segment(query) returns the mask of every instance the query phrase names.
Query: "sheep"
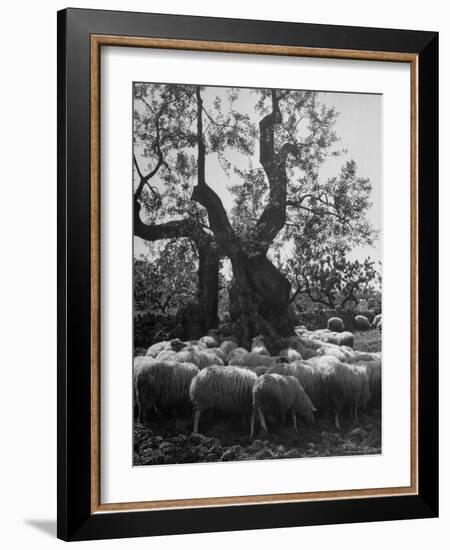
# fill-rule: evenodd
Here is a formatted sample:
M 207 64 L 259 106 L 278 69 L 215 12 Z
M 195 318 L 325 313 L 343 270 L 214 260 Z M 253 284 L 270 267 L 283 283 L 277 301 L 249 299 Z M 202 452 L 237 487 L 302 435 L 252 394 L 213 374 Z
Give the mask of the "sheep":
M 146 356 L 154 357 L 154 358 L 158 356 L 162 351 L 166 350 L 173 351 L 177 352 L 186 346 L 186 344 L 177 338 L 170 341 L 164 341 L 156 343 L 149 347 L 146 353 Z
M 191 346 L 184 349 L 173 356 L 170 359 L 183 363 L 194 363 L 198 368 L 202 369 L 208 366 L 215 365 L 221 366 L 225 365 L 220 356 L 213 351 L 213 348 L 205 349 L 200 349 L 195 346 Z
M 241 413 L 244 419 L 250 417 L 252 405 L 252 389 L 254 384 L 258 378 L 256 374 L 249 370 L 236 367 L 228 367 L 224 368 L 212 366 L 200 371 L 193 379 L 191 383 L 189 392 L 191 401 L 194 408 L 194 423 L 193 432 L 198 434 L 200 415 L 208 409 L 231 413 Z
M 206 335 L 199 339 L 199 343 L 204 345 L 208 348 L 215 348 L 219 346 L 219 344 L 218 339 L 214 336 L 210 335 Z
M 292 348 L 286 348 L 282 350 L 281 350 L 279 354 L 277 355 L 280 357 L 286 357 L 288 363 L 298 360 L 302 360 L 302 355 L 296 350 Z
M 246 352 L 233 357 L 232 359 L 228 360 L 228 365 L 239 366 L 249 366 L 253 367 L 260 366 L 270 366 L 277 362 L 277 358 L 272 357 L 258 354 L 259 353 Z
M 228 355 L 219 347 L 215 347 L 217 348 L 208 348 L 208 352 L 212 352 L 213 353 L 225 364 L 226 359 L 226 355 Z
M 163 349 L 155 358 L 159 361 L 173 361 L 177 355 L 177 351 L 169 349 Z
M 219 349 L 221 349 L 225 355 L 225 359 L 230 353 L 232 351 L 237 348 L 238 348 L 238 344 L 232 340 L 225 340 L 220 343 Z
M 262 335 L 258 335 L 252 339 L 251 353 L 256 353 L 262 355 L 271 357 L 270 356 L 270 354 L 265 345 L 263 336 Z
M 146 356 L 153 357 L 155 358 L 159 353 L 166 349 L 170 342 L 166 341 L 161 341 L 150 346 L 146 352 Z
M 355 328 L 360 331 L 370 330 L 370 323 L 367 317 L 366 317 L 362 315 L 357 315 L 355 318 Z
M 327 327 L 330 331 L 334 332 L 338 332 L 340 333 L 344 331 L 344 324 L 341 318 L 337 317 L 332 317 L 328 319 L 327 323 Z
M 314 421 L 313 411 L 317 410 L 295 376 L 285 376 L 274 373 L 272 374 L 266 374 L 257 379 L 253 387 L 252 410 L 250 434 L 250 439 L 253 438 L 255 418 L 256 412 L 258 414 L 262 428 L 267 432 L 267 425 L 265 420 L 264 413 L 275 413 L 281 417 L 282 428 L 284 425 L 286 413 L 291 413 L 295 430 L 297 432 L 297 414 L 304 418 L 310 422 Z
M 345 331 L 336 335 L 337 343 L 340 346 L 345 346 L 351 348 L 355 347 L 354 346 L 354 336 L 351 332 Z
M 141 424 L 145 419 L 147 411 L 152 408 L 156 410 L 160 407 L 175 406 L 189 402 L 189 390 L 192 379 L 198 374 L 199 370 L 195 365 L 187 363 L 178 363 L 174 361 L 163 361 L 151 360 L 147 362 L 139 364 L 135 367 L 135 389 L 137 402 L 139 410 L 138 415 L 138 420 Z
M 347 362 L 351 363 L 355 363 L 363 361 L 365 362 L 379 360 L 380 357 L 377 353 L 363 352 L 357 350 L 353 350 L 349 355 Z
M 382 319 L 382 315 L 381 313 L 376 315 L 375 316 L 372 323 L 372 328 L 378 328 L 379 321 L 380 323 Z
M 368 407 L 381 408 L 381 373 L 382 365 L 381 360 L 373 360 L 375 361 L 361 362 L 357 363 L 356 366 L 362 366 L 365 368 L 368 379 L 369 388 L 370 392 L 370 399 L 368 402 Z
M 350 356 L 348 353 L 343 350 L 338 346 L 328 345 L 324 345 L 318 350 L 317 354 L 323 356 L 332 356 L 338 358 L 342 362 L 347 362 Z
M 349 409 L 352 416 L 357 418 L 358 407 L 365 405 L 370 397 L 368 385 L 367 375 L 358 368 L 338 361 L 335 357 L 324 356 L 321 361 L 316 362 L 316 366 L 321 374 L 322 378 L 324 403 L 334 414 L 335 425 L 337 429 L 341 429 L 340 416 L 345 408 Z M 366 381 L 363 379 L 366 375 Z
M 355 390 L 353 406 L 353 418 L 355 421 L 358 420 L 358 410 L 360 409 L 365 410 L 370 400 L 371 396 L 369 384 L 369 379 L 366 367 L 362 366 L 353 365 L 351 368 L 355 376 L 354 382 Z
M 316 355 L 316 349 L 320 348 L 323 343 L 315 339 L 310 339 L 305 337 L 293 336 L 285 339 L 285 345 L 296 350 L 296 351 L 300 353 L 303 359 L 308 359 Z
M 322 404 L 322 381 L 320 372 L 307 362 L 298 360 L 294 362 L 286 364 L 278 364 L 274 365 L 267 370 L 267 374 L 279 374 L 287 376 L 290 375 L 295 376 L 306 392 L 316 407 L 321 408 Z
M 267 366 L 258 366 L 254 367 L 250 366 L 242 366 L 238 368 L 249 370 L 255 373 L 258 377 L 263 375 L 266 374 L 271 367 Z
M 244 354 L 249 354 L 248 350 L 242 347 L 238 347 L 233 350 L 227 355 L 226 360 L 227 364 L 232 364 L 232 361 L 237 357 L 239 357 Z

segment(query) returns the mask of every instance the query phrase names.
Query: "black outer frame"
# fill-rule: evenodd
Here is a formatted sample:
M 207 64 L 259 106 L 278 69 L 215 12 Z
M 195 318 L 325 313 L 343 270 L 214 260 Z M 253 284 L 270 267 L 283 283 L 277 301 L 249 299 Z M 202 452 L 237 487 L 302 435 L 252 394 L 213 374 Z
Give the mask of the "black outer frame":
M 70 8 L 58 12 L 58 425 L 58 509 L 57 536 L 64 540 L 79 540 L 297 526 L 437 517 L 438 513 L 438 33 L 430 32 L 184 16 L 77 9 Z M 91 473 L 90 418 L 91 375 L 90 370 L 90 40 L 90 34 L 100 34 L 343 49 L 410 53 L 419 54 L 418 142 L 419 150 L 418 214 L 419 254 L 419 495 L 402 496 L 268 504 L 90 514 Z

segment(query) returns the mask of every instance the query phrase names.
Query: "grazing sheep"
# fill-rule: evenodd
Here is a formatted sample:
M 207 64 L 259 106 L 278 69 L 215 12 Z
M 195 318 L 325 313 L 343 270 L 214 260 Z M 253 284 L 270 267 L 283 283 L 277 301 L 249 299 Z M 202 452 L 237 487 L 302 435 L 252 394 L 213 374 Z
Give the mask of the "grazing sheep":
M 362 315 L 357 315 L 355 318 L 355 328 L 360 331 L 370 330 L 370 323 L 367 317 L 366 317 Z
M 379 321 L 380 323 L 382 319 L 382 314 L 376 314 L 374 318 L 372 324 L 372 328 L 378 328 Z
M 240 368 L 249 370 L 255 373 L 258 377 L 263 375 L 266 374 L 271 367 L 267 366 L 258 366 L 254 367 L 246 366 L 242 366 L 238 368 Z
M 324 404 L 328 408 L 334 413 L 335 424 L 337 429 L 341 429 L 340 417 L 345 409 L 349 409 L 351 417 L 357 417 L 358 411 L 358 407 L 365 406 L 370 398 L 367 375 L 360 369 L 354 366 L 345 364 L 333 357 L 323 356 L 323 361 L 315 364 L 322 376 Z
M 327 323 L 327 327 L 330 331 L 334 332 L 338 332 L 340 333 L 344 331 L 344 324 L 341 318 L 337 317 L 332 317 L 328 319 Z
M 172 359 L 179 362 L 184 363 L 193 363 L 200 369 L 213 365 L 223 366 L 224 363 L 217 353 L 215 353 L 212 348 L 206 349 L 200 349 L 194 346 L 189 346 L 191 347 L 186 348 L 174 355 Z
M 278 374 L 286 376 L 295 376 L 310 398 L 316 407 L 321 408 L 322 406 L 322 379 L 319 371 L 316 369 L 306 361 L 300 361 L 300 360 L 292 363 L 284 364 L 278 364 L 274 365 L 267 370 L 267 374 Z
M 352 350 L 352 353 L 350 353 L 347 362 L 352 363 L 372 361 L 375 361 L 380 359 L 378 353 L 363 352 L 356 350 Z
M 338 346 L 330 345 L 327 344 L 322 346 L 318 351 L 317 354 L 323 356 L 331 356 L 335 357 L 342 362 L 347 362 L 350 356 L 348 353 L 343 350 Z
M 252 389 L 254 384 L 258 378 L 256 374 L 250 370 L 237 367 L 228 367 L 224 368 L 213 366 L 204 369 L 198 373 L 192 381 L 190 388 L 190 396 L 194 409 L 194 425 L 193 432 L 198 434 L 200 416 L 202 412 L 211 409 L 223 412 L 234 413 L 241 413 L 244 419 L 250 417 L 252 405 Z
M 297 432 L 297 414 L 304 418 L 310 422 L 314 422 L 313 412 L 316 410 L 310 399 L 298 381 L 294 376 L 285 376 L 274 373 L 275 374 L 266 374 L 257 379 L 253 387 L 252 413 L 251 420 L 250 438 L 253 438 L 255 418 L 256 412 L 258 414 L 262 428 L 267 432 L 267 426 L 264 415 L 266 413 L 273 413 L 281 417 L 281 425 L 283 429 L 286 413 L 291 413 L 294 427 Z
M 284 357 L 286 358 L 288 363 L 298 360 L 302 360 L 302 355 L 296 350 L 292 348 L 284 348 L 286 349 L 281 350 L 279 354 L 277 355 L 280 357 Z
M 217 348 L 208 348 L 208 352 L 212 352 L 213 353 L 225 364 L 226 359 L 226 355 L 228 355 L 219 347 L 215 347 Z
M 192 379 L 198 374 L 199 370 L 195 365 L 187 363 L 178 363 L 174 361 L 163 361 L 151 360 L 136 365 L 134 374 L 135 380 L 135 384 L 136 400 L 139 408 L 138 419 L 139 422 L 144 422 L 147 413 L 150 409 L 162 407 L 181 405 L 189 402 L 189 390 Z
M 167 349 L 166 349 L 162 351 L 155 357 L 159 361 L 174 361 L 176 357 L 177 353 L 175 350 Z
M 265 345 L 263 336 L 261 335 L 254 337 L 252 340 L 251 352 L 270 357 L 270 354 Z
M 223 351 L 225 355 L 225 360 L 229 354 L 238 347 L 238 344 L 232 340 L 228 340 L 221 341 L 219 348 Z
M 247 352 L 235 356 L 231 359 L 227 360 L 229 365 L 238 366 L 249 366 L 253 367 L 260 366 L 270 366 L 277 362 L 277 358 L 272 357 L 258 354 L 258 353 Z
M 381 384 L 382 380 L 381 376 L 382 372 L 382 365 L 381 360 L 373 360 L 375 361 L 363 362 L 357 363 L 356 366 L 363 366 L 366 371 L 368 379 L 370 394 L 370 399 L 368 403 L 368 407 L 373 408 L 381 408 Z
M 237 357 L 239 357 L 244 354 L 249 354 L 248 350 L 242 347 L 238 347 L 233 350 L 227 355 L 226 360 L 227 364 L 231 364 L 232 361 Z
M 354 381 L 355 391 L 354 395 L 353 412 L 353 418 L 356 422 L 358 419 L 358 410 L 365 410 L 370 400 L 371 396 L 369 384 L 369 379 L 366 367 L 362 366 L 353 365 L 351 368 L 355 376 Z
M 199 339 L 199 343 L 204 345 L 208 348 L 215 348 L 219 346 L 219 344 L 218 339 L 214 336 L 210 335 L 206 335 Z
M 354 335 L 350 332 L 346 331 L 336 335 L 337 343 L 340 346 L 345 346 L 351 348 L 355 347 L 354 346 Z
M 161 352 L 166 349 L 170 342 L 166 341 L 161 341 L 150 346 L 146 352 L 146 356 L 152 357 L 155 358 Z

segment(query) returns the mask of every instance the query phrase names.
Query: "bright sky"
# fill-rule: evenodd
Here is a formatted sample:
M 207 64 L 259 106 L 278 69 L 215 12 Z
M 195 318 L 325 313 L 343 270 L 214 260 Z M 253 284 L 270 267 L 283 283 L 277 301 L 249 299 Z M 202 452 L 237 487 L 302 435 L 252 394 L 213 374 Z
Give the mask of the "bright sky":
M 320 176 L 325 179 L 338 174 L 342 165 L 346 160 L 353 159 L 357 163 L 357 176 L 369 178 L 372 184 L 372 205 L 368 213 L 368 217 L 375 229 L 381 229 L 382 172 L 381 143 L 382 119 L 382 95 L 327 92 L 320 92 L 318 99 L 330 107 L 334 107 L 339 114 L 335 127 L 336 134 L 340 139 L 334 149 L 347 149 L 349 153 L 328 159 L 321 169 Z M 206 159 L 206 181 L 220 196 L 226 210 L 230 210 L 233 198 L 227 187 L 238 177 L 233 173 L 229 176 L 224 172 L 215 155 L 208 155 Z M 237 109 L 250 115 L 257 124 L 261 116 L 254 112 L 255 95 L 246 89 L 241 91 L 235 105 Z M 381 235 L 373 247 L 356 247 L 349 257 L 362 260 L 369 256 L 374 260 L 381 260 Z M 250 159 L 236 152 L 227 152 L 227 157 L 233 165 L 246 169 L 251 163 L 256 168 L 259 164 L 259 149 L 256 145 L 254 154 Z M 201 93 L 206 110 L 216 96 L 222 97 L 225 106 L 227 88 L 209 87 Z M 146 252 L 143 240 L 134 237 L 134 252 L 136 257 Z

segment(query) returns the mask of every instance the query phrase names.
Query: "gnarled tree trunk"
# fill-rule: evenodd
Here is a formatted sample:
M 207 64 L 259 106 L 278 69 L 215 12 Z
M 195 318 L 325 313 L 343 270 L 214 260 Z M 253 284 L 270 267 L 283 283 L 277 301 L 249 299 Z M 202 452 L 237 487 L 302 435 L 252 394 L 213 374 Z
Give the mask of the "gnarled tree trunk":
M 242 343 L 248 345 L 252 337 L 261 334 L 265 337 L 266 343 L 271 351 L 278 351 L 282 345 L 282 337 L 293 333 L 293 327 L 289 311 L 289 301 L 291 285 L 287 278 L 277 270 L 267 257 L 267 251 L 271 243 L 285 223 L 286 195 L 286 188 L 285 149 L 277 156 L 274 152 L 274 126 L 281 120 L 275 93 L 273 95 L 273 112 L 262 120 L 260 126 L 260 139 L 261 161 L 268 177 L 270 185 L 270 197 L 257 225 L 257 238 L 250 250 L 246 249 L 231 225 L 221 200 L 212 188 L 207 185 L 205 178 L 205 147 L 203 139 L 202 110 L 202 100 L 199 86 L 196 92 L 198 109 L 197 124 L 198 158 L 198 181 L 191 198 L 207 209 L 210 227 L 214 233 L 216 241 L 221 250 L 231 261 L 233 272 L 233 280 L 230 292 L 230 314 Z

